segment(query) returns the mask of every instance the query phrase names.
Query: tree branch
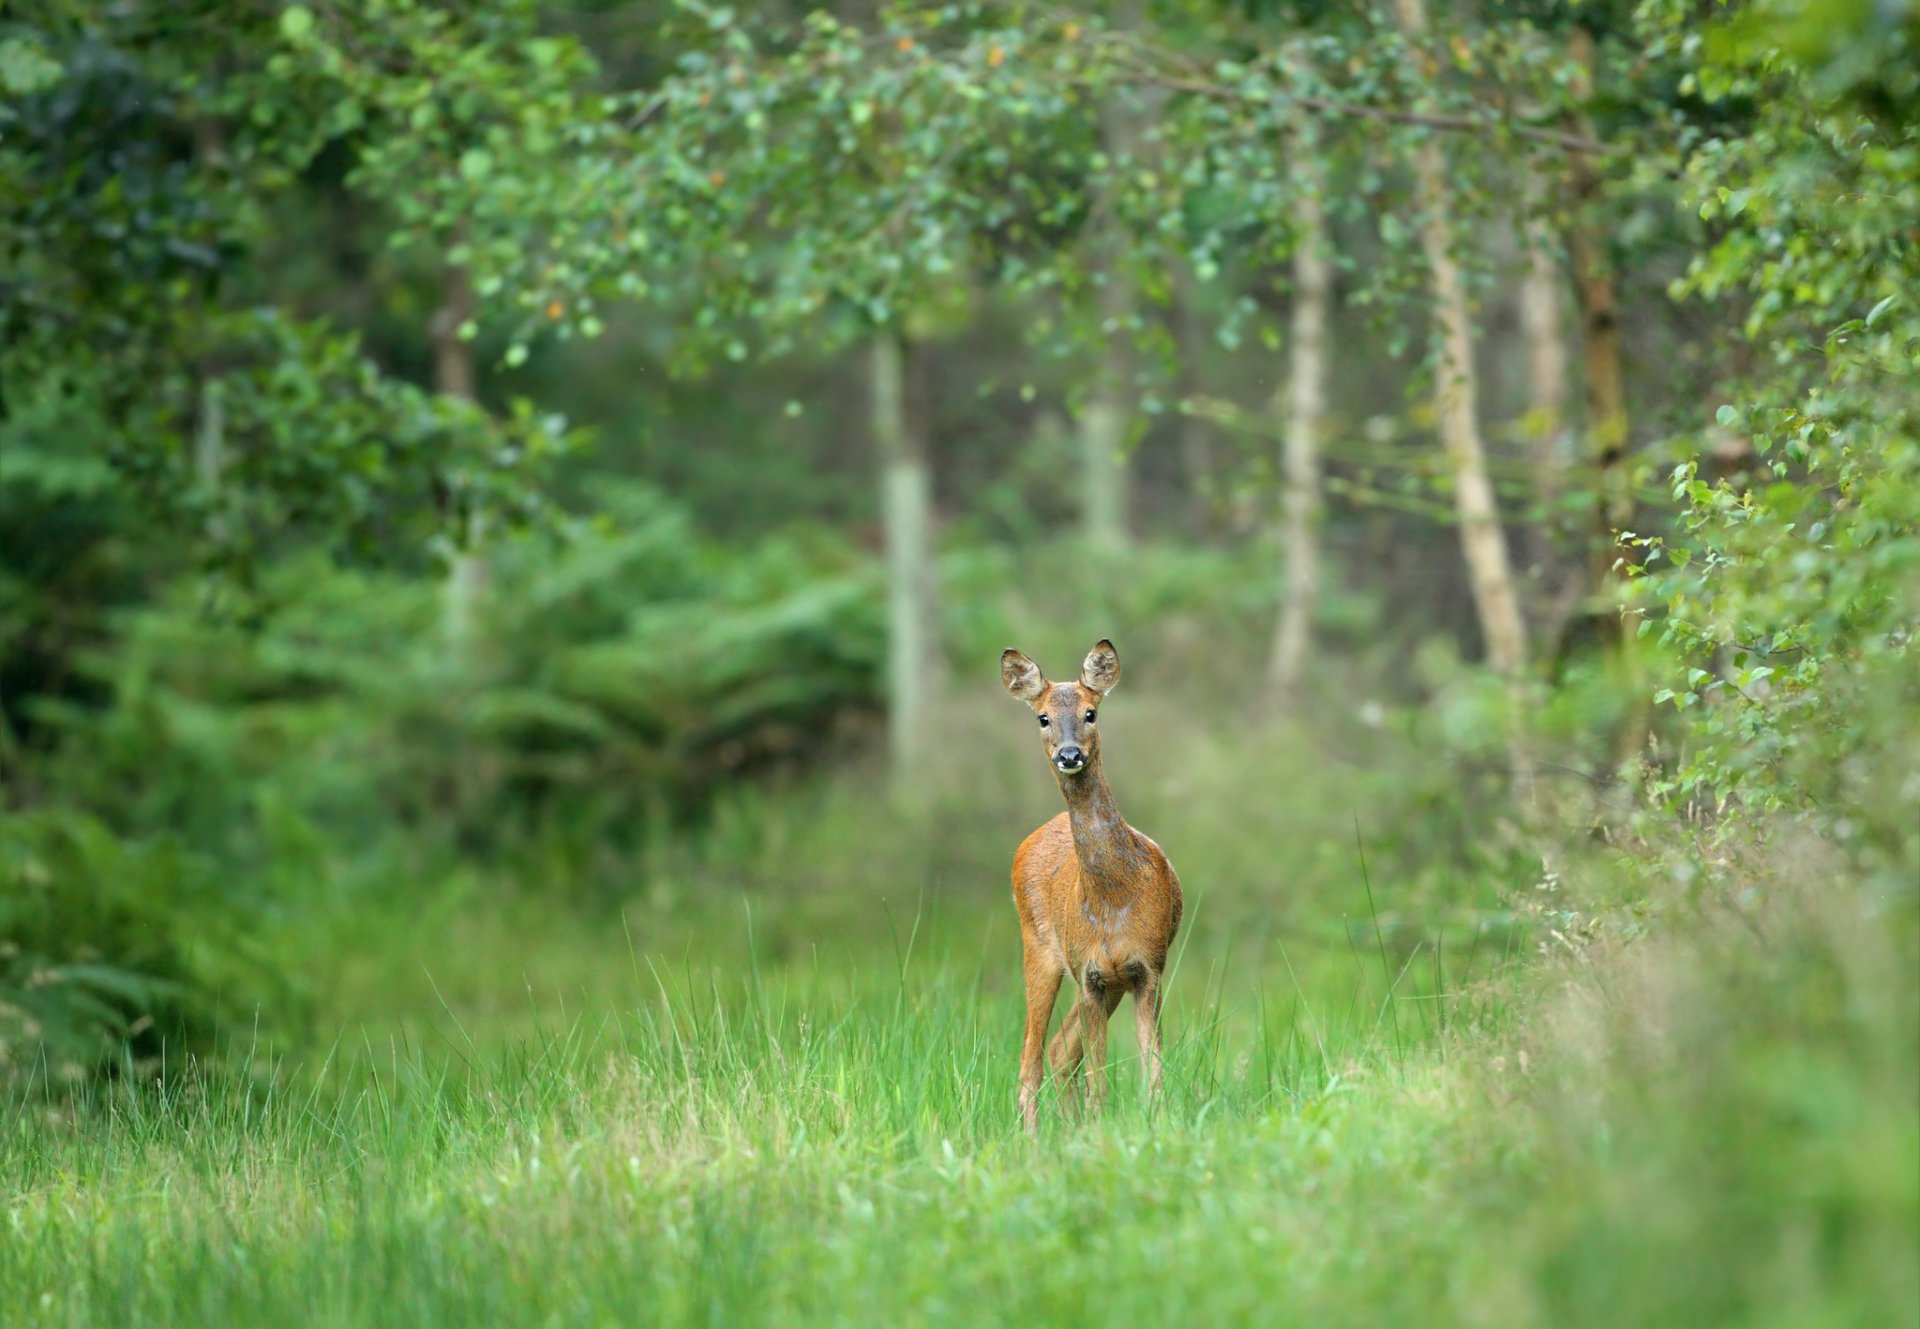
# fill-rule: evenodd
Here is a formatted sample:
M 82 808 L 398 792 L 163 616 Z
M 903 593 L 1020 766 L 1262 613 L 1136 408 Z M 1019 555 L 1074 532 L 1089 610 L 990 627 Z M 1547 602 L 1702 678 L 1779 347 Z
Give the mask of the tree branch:
M 1292 103 L 1320 115 L 1409 125 L 1447 131 L 1489 132 L 1504 127 L 1517 136 L 1573 153 L 1603 156 L 1613 151 L 1613 146 L 1593 138 L 1559 130 L 1466 114 L 1424 113 L 1320 97 L 1295 96 Z M 1250 100 L 1243 92 L 1208 79 L 1174 74 L 1150 68 L 1135 68 L 1134 73 L 1143 80 L 1170 91 L 1186 92 L 1216 100 L 1243 102 Z M 1075 80 L 1085 85 L 1093 80 Z

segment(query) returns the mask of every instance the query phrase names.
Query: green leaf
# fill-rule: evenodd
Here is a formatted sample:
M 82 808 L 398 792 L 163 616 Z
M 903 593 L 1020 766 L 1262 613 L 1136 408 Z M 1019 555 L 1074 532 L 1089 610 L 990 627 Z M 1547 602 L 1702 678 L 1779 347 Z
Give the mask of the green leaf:
M 21 38 L 11 37 L 0 41 L 0 85 L 9 95 L 22 96 L 37 92 L 57 81 L 63 72 L 61 66 L 42 52 L 36 44 Z
M 306 37 L 314 28 L 315 20 L 313 12 L 303 4 L 292 4 L 282 11 L 280 18 L 280 28 L 283 36 L 290 41 L 298 42 Z

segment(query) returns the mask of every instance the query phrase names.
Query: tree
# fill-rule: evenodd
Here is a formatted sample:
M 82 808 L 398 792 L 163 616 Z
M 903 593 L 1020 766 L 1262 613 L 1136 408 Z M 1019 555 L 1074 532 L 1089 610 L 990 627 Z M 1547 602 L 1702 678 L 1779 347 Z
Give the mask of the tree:
M 923 785 L 930 719 L 940 692 L 941 671 L 932 534 L 931 471 L 928 456 L 923 376 L 926 352 L 898 328 L 882 328 L 871 341 L 872 431 L 877 453 L 886 548 L 887 624 L 887 660 L 884 683 L 891 767 L 896 790 L 903 793 Z
M 462 264 L 447 265 L 444 295 L 431 320 L 429 331 L 434 361 L 433 387 L 438 394 L 458 402 L 477 403 L 478 394 L 472 342 L 462 331 L 471 327 L 475 314 L 471 276 Z M 463 663 L 472 638 L 474 620 L 485 577 L 485 559 L 481 548 L 485 519 L 484 509 L 476 508 L 466 514 L 466 528 L 460 534 L 445 587 L 443 621 L 451 655 L 456 663 Z
M 361 155 L 356 182 L 400 223 L 422 195 L 415 177 L 378 168 L 401 154 L 440 159 L 445 177 L 428 192 L 446 212 L 474 212 L 467 127 L 436 124 L 414 92 L 424 85 L 498 114 L 522 134 L 534 131 L 521 71 L 469 58 L 455 77 L 436 82 L 487 23 L 526 24 L 530 10 L 494 11 L 468 28 L 428 9 L 396 6 L 392 23 L 359 35 L 352 61 L 331 44 L 327 24 L 300 5 L 268 10 L 196 4 L 90 12 L 46 2 L 16 15 L 6 38 L 7 145 L 0 152 L 0 192 L 11 201 L 0 224 L 7 273 L 0 375 L 10 422 L 26 406 L 98 417 L 104 429 L 73 432 L 104 443 L 103 460 L 148 510 L 193 533 L 184 548 L 244 579 L 264 549 L 292 541 L 316 542 L 353 558 L 406 557 L 447 544 L 468 505 L 481 500 L 509 521 L 527 517 L 540 503 L 528 472 L 560 439 L 525 409 L 497 421 L 470 404 L 381 373 L 353 337 L 284 309 L 246 304 L 221 279 L 261 245 L 273 202 L 293 191 L 323 146 L 350 140 Z M 533 235 L 539 220 L 492 212 L 485 234 L 494 247 Z M 593 119 L 547 82 L 540 114 Z M 533 158 L 501 161 L 505 177 Z
M 1527 366 L 1526 432 L 1531 440 L 1536 501 L 1540 516 L 1536 523 L 1536 539 L 1543 553 L 1566 478 L 1567 460 L 1565 454 L 1569 379 L 1560 244 L 1553 220 L 1552 185 L 1543 171 L 1535 166 L 1525 170 L 1524 216 L 1520 219 L 1525 258 L 1519 291 L 1519 320 Z
M 1416 147 L 1413 161 L 1421 219 L 1421 243 L 1431 275 L 1436 347 L 1434 378 L 1441 437 L 1453 467 L 1453 486 L 1461 540 L 1490 665 L 1504 676 L 1516 678 L 1526 662 L 1526 639 L 1506 542 L 1479 432 L 1477 382 L 1473 359 L 1473 336 L 1465 286 L 1458 259 L 1447 184 L 1448 170 L 1440 141 L 1429 134 Z M 1410 43 L 1418 50 L 1430 36 L 1424 0 L 1395 0 L 1396 15 Z
M 1631 642 L 1623 637 L 1618 612 L 1620 584 L 1615 572 L 1618 534 L 1632 522 L 1632 501 L 1626 462 L 1630 437 L 1617 291 L 1597 226 L 1602 183 L 1596 166 L 1585 154 L 1576 154 L 1570 163 L 1571 210 L 1567 239 L 1583 331 L 1582 351 L 1586 412 L 1586 446 L 1594 493 L 1593 534 L 1589 555 L 1589 591 L 1599 605 L 1603 633 L 1622 651 L 1631 651 Z M 1575 26 L 1567 41 L 1576 75 L 1569 90 L 1577 103 L 1591 102 L 1596 59 L 1593 35 L 1584 27 Z M 1586 130 L 1583 108 L 1576 111 L 1576 125 Z
M 1318 596 L 1318 523 L 1320 512 L 1319 438 L 1323 428 L 1328 376 L 1328 318 L 1332 292 L 1330 244 L 1323 197 L 1325 178 L 1317 140 L 1304 118 L 1290 145 L 1298 189 L 1295 204 L 1297 230 L 1293 242 L 1293 299 L 1282 470 L 1284 490 L 1282 537 L 1285 585 L 1270 670 L 1274 698 L 1285 704 L 1295 697 L 1311 651 L 1312 623 Z
M 1688 745 L 1654 790 L 1722 836 L 1784 818 L 1804 824 L 1874 873 L 1891 899 L 1911 900 L 1914 865 L 1911 727 L 1894 718 L 1911 702 L 1913 623 L 1920 613 L 1920 395 L 1913 349 L 1920 344 L 1920 253 L 1910 236 L 1920 199 L 1920 14 L 1895 7 L 1832 12 L 1760 5 L 1720 26 L 1693 73 L 1703 99 L 1684 114 L 1706 120 L 1734 109 L 1741 117 L 1715 134 L 1676 134 L 1645 170 L 1672 174 L 1706 229 L 1679 290 L 1732 316 L 1765 376 L 1725 382 L 1717 424 L 1751 439 L 1753 452 L 1735 474 L 1710 479 L 1700 457 L 1680 462 L 1669 477 L 1681 517 L 1673 533 L 1632 535 L 1645 626 L 1682 656 L 1655 700 L 1672 704 L 1687 721 Z M 1663 2 L 1647 12 L 1647 44 L 1657 56 L 1685 58 L 1700 49 L 1687 6 Z
M 1110 88 L 1099 104 L 1100 145 L 1112 169 L 1091 191 L 1092 230 L 1089 262 L 1098 291 L 1099 324 L 1097 333 L 1095 378 L 1081 414 L 1081 488 L 1085 540 L 1095 553 L 1110 553 L 1127 543 L 1130 488 L 1127 450 L 1136 397 L 1132 384 L 1134 322 L 1138 297 L 1131 273 L 1128 230 L 1119 214 L 1120 192 L 1111 182 L 1112 177 L 1136 168 L 1140 110 L 1131 103 L 1137 91 L 1124 85 Z M 1137 27 L 1142 16 L 1136 0 L 1123 7 L 1120 23 L 1127 28 Z

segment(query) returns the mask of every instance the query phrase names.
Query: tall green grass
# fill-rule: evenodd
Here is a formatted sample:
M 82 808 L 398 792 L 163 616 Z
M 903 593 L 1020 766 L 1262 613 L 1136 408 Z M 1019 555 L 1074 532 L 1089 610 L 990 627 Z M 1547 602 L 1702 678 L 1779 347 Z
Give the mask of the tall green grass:
M 1333 1216 L 1322 1193 L 1289 1216 L 1285 1192 L 1363 1191 L 1432 1169 L 1446 1112 L 1403 1123 L 1365 1113 L 1357 1083 L 1383 1076 L 1393 1092 L 1433 1082 L 1432 1069 L 1388 1054 L 1378 1021 L 1320 1018 L 1302 1039 L 1286 1019 L 1230 1039 L 1231 1012 L 1203 1007 L 1173 1031 L 1166 1099 L 1151 1110 L 1129 1055 L 1115 1056 L 1113 1101 L 1098 1122 L 1068 1123 L 1052 1102 L 1037 1147 L 1019 1131 L 1011 1093 L 1021 1011 L 1014 999 L 983 1000 L 975 977 L 902 953 L 889 983 L 742 977 L 724 989 L 641 961 L 631 1008 L 494 1051 L 473 1044 L 341 1046 L 319 1071 L 301 1078 L 192 1076 L 101 1091 L 54 1122 L 22 1112 L 9 1123 L 4 1178 L 11 1235 L 0 1253 L 0 1312 L 10 1323 L 403 1324 L 666 1322 L 974 1322 L 1004 1314 L 1074 1320 L 1092 1303 L 1121 1314 L 1252 1313 L 1263 1303 L 1273 1252 L 1330 1286 L 1363 1234 L 1356 1209 L 1333 1246 L 1307 1230 Z
M 524 1036 L 503 1039 L 448 1003 L 437 1022 L 345 1035 L 310 1066 L 244 1061 L 101 1085 L 63 1107 L 22 1099 L 0 1121 L 0 1323 L 60 1325 L 882 1324 L 1091 1323 L 1842 1326 L 1911 1323 L 1920 1295 L 1912 1237 L 1920 1218 L 1913 902 L 1798 872 L 1674 900 L 1656 938 L 1453 988 L 1419 989 L 1381 939 L 1309 987 L 1187 968 L 1174 981 L 1166 1098 L 1149 1106 L 1125 1035 L 1117 1038 L 1109 1110 L 1074 1122 L 1049 1101 L 1037 1143 L 1019 1130 L 1012 1093 L 1021 1008 L 982 953 L 985 919 L 906 917 L 886 943 L 772 962 L 743 934 L 733 964 L 699 964 L 726 947 L 626 948 L 598 1006 L 532 1002 Z

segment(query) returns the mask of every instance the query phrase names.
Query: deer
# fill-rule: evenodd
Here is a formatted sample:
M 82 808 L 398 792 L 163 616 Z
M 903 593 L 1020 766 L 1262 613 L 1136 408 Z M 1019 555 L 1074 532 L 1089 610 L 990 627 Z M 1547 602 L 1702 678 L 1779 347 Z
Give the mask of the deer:
M 1098 717 L 1121 672 L 1112 642 L 1102 638 L 1086 655 L 1076 682 L 1052 683 L 1028 656 L 1010 647 L 1001 656 L 1001 679 L 1008 694 L 1027 704 L 1036 717 L 1043 749 L 1067 808 L 1022 840 L 1012 861 L 1012 888 L 1022 939 L 1026 1016 L 1019 1075 L 1018 1104 L 1028 1135 L 1037 1135 L 1039 1094 L 1050 1063 L 1070 1113 L 1079 1111 L 1081 1064 L 1085 1059 L 1087 1104 L 1096 1112 L 1104 1105 L 1107 1024 L 1125 994 L 1132 993 L 1150 1103 L 1158 1104 L 1163 1075 L 1159 1025 L 1163 972 L 1184 909 L 1177 874 L 1160 846 L 1122 819 L 1102 769 Z M 1050 1045 L 1045 1040 L 1063 977 L 1072 979 L 1074 1002 Z

